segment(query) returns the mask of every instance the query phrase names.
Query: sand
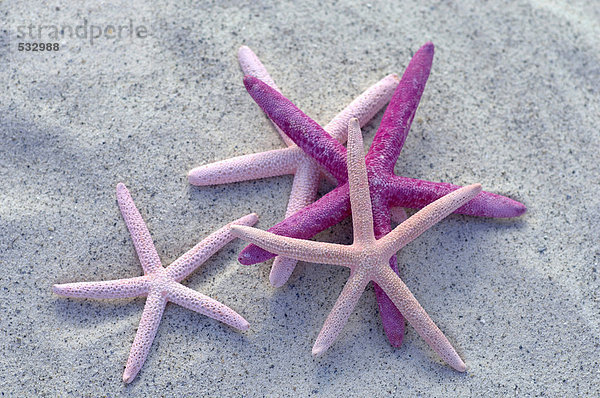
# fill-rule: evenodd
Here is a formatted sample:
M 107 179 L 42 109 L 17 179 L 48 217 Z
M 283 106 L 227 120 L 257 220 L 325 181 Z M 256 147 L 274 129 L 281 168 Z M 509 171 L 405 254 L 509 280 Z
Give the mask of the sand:
M 316 2 L 266 4 L 146 2 L 136 0 L 105 5 L 90 1 L 80 3 L 7 1 L 1 4 L 0 80 L 0 391 L 5 396 L 390 396 L 589 396 L 599 394 L 599 303 L 598 266 L 600 255 L 599 134 L 600 118 L 600 6 L 594 1 L 461 2 L 457 4 L 410 2 L 391 4 L 342 1 L 333 6 Z M 141 269 L 116 203 L 115 184 L 125 182 L 148 225 L 163 263 L 167 265 L 212 231 L 252 210 L 261 216 L 258 227 L 265 229 L 283 218 L 292 180 L 287 176 L 251 182 L 200 188 L 188 185 L 185 173 L 195 166 L 230 157 L 283 147 L 279 137 L 244 89 L 235 51 L 245 43 L 259 55 L 284 94 L 318 122 L 325 124 L 357 94 L 390 72 L 402 73 L 412 54 L 429 39 L 437 45 L 432 73 L 395 172 L 404 176 L 463 184 L 481 182 L 485 189 L 522 201 L 530 210 L 520 219 L 498 220 L 452 215 L 398 253 L 402 278 L 466 360 L 469 370 L 461 375 L 444 364 L 409 325 L 402 348 L 392 349 L 384 336 L 371 287 L 366 291 L 336 344 L 320 359 L 311 358 L 310 349 L 349 272 L 337 267 L 300 263 L 286 287 L 275 289 L 268 284 L 269 263 L 244 267 L 236 261 L 244 242 L 231 242 L 183 283 L 232 307 L 249 319 L 252 328 L 245 334 L 170 303 L 145 365 L 132 385 L 122 384 L 122 373 L 145 300 L 76 300 L 57 297 L 50 292 L 53 283 L 115 279 L 140 275 Z M 18 37 L 20 27 L 54 25 L 76 26 L 88 22 L 88 38 L 58 37 L 59 52 L 18 52 L 18 43 L 40 41 Z M 91 38 L 90 26 L 120 25 L 146 28 L 146 37 L 105 37 Z M 348 243 L 352 232 L 348 220 L 316 237 L 320 240 Z M 369 144 L 381 118 L 381 113 L 363 131 Z

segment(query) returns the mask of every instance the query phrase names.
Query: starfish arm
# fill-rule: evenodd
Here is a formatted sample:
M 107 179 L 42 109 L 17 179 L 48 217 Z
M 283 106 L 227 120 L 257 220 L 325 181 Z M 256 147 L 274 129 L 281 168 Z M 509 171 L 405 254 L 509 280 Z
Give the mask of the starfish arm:
M 295 175 L 286 213 L 286 217 L 290 216 L 306 206 L 314 202 L 317 192 L 320 172 L 318 166 L 312 161 L 307 159 L 299 164 Z M 281 256 L 277 256 L 273 263 L 270 274 L 270 281 L 273 286 L 280 287 L 287 282 L 297 264 L 297 260 Z
M 431 348 L 439 354 L 442 359 L 455 369 L 461 372 L 466 371 L 466 366 L 448 340 L 427 314 L 401 279 L 391 270 L 387 264 L 382 264 L 379 268 L 374 280 L 386 293 L 408 321 Z
M 212 163 L 195 168 L 188 172 L 188 179 L 191 184 L 201 186 L 239 182 L 290 174 L 294 174 L 298 162 L 303 153 L 298 147 L 286 148 L 241 156 Z
M 392 301 L 378 285 L 374 282 L 374 289 L 379 312 L 383 328 L 390 344 L 394 347 L 400 347 L 403 341 L 405 328 L 405 324 L 404 317 Z M 394 265 L 396 260 L 394 258 Z
M 109 281 L 87 282 L 83 282 L 60 284 L 53 285 L 53 292 L 58 295 L 66 297 L 81 298 L 108 299 L 137 297 L 146 295 L 150 285 L 146 276 L 142 276 L 132 278 L 113 280 Z
M 316 198 L 319 185 L 320 170 L 316 163 L 309 159 L 306 159 L 299 163 L 294 177 L 291 192 L 289 198 L 285 216 L 288 218 L 305 207 L 313 203 Z
M 460 188 L 460 186 L 447 183 L 439 183 L 397 176 L 394 175 L 390 180 L 390 205 L 411 208 L 421 208 L 450 193 Z M 504 218 L 517 217 L 525 213 L 526 209 L 525 205 L 519 202 L 504 196 L 484 191 L 481 191 L 474 199 L 457 209 L 455 213 L 475 216 Z
M 292 274 L 297 264 L 298 260 L 292 258 L 280 256 L 276 256 L 273 262 L 269 277 L 269 280 L 272 286 L 277 288 L 283 286 L 288 280 Z
M 318 356 L 324 353 L 333 343 L 337 338 L 339 334 L 346 324 L 349 318 L 360 298 L 369 280 L 359 271 L 352 272 L 340 295 L 337 300 L 327 318 L 318 336 L 312 349 L 312 354 Z
M 134 203 L 132 198 L 128 190 L 123 183 L 117 184 L 117 199 L 121 213 L 132 238 L 134 246 L 145 274 L 153 273 L 162 267 L 160 260 L 147 227 Z
M 306 115 L 289 100 L 260 80 L 251 76 L 245 76 L 244 81 L 247 91 L 273 122 L 277 125 L 307 154 L 312 157 L 341 183 L 346 182 L 347 176 L 345 165 L 345 149 L 340 142 L 331 137 L 322 127 Z
M 434 45 L 429 41 L 417 51 L 411 60 L 385 112 L 378 130 L 375 136 L 367 157 L 367 163 L 374 167 L 380 167 L 388 172 L 392 172 L 408 133 L 431 69 L 434 51 Z
M 135 378 L 145 361 L 157 331 L 165 307 L 167 302 L 166 298 L 157 290 L 153 290 L 148 295 L 137 332 L 132 345 L 123 376 L 123 381 L 128 384 Z
M 183 280 L 193 272 L 210 257 L 228 243 L 232 241 L 235 237 L 232 233 L 231 226 L 238 225 L 253 225 L 257 222 L 258 217 L 255 213 L 251 213 L 226 225 L 208 236 L 166 268 L 166 274 L 178 282 Z
M 354 235 L 354 242 L 360 244 L 366 244 L 373 243 L 375 239 L 373 227 L 373 215 L 365 159 L 362 136 L 358 119 L 354 118 L 350 120 L 348 127 L 348 148 L 347 155 L 348 175 L 349 191 L 352 215 Z
M 346 183 L 325 195 L 317 201 L 308 206 L 269 229 L 269 232 L 280 235 L 303 239 L 307 239 L 328 228 L 338 223 L 350 215 L 350 208 L 348 187 Z M 250 245 L 241 252 L 239 258 L 240 263 L 247 265 L 254 264 L 265 261 L 275 256 L 275 255 L 255 245 Z
M 247 330 L 250 324 L 239 314 L 227 306 L 211 298 L 178 283 L 174 283 L 169 286 L 168 300 L 183 307 L 199 313 L 240 330 Z
M 466 203 L 477 195 L 481 190 L 481 184 L 474 184 L 459 189 L 439 199 L 423 208 L 378 241 L 382 252 L 386 256 L 391 256 L 396 253 L 399 249 L 418 237 L 425 231 L 432 226 L 449 215 L 458 208 Z
M 247 46 L 241 46 L 238 51 L 238 59 L 244 75 L 249 75 L 257 78 L 264 82 L 278 92 L 280 92 L 280 90 L 277 86 L 260 60 L 252 50 Z
M 405 322 L 403 316 L 390 299 L 376 283 L 374 283 L 374 289 L 378 305 L 379 313 L 384 330 L 390 344 L 394 347 L 400 347 L 404 338 L 404 332 Z M 374 200 L 372 209 L 373 213 L 375 238 L 379 239 L 391 232 L 391 226 L 390 222 L 391 214 L 385 195 L 374 195 Z M 397 274 L 399 273 L 398 263 L 395 254 L 389 258 L 389 264 L 392 270 Z
M 294 259 L 304 261 L 345 266 L 349 267 L 352 263 L 352 254 L 348 246 L 344 245 L 298 239 L 278 235 L 255 228 L 242 226 L 232 226 L 233 234 L 243 239 L 253 243 L 268 251 Z
M 369 88 L 353 101 L 330 121 L 323 129 L 334 138 L 342 143 L 346 142 L 348 135 L 348 123 L 351 118 L 358 118 L 361 127 L 366 125 L 390 100 L 399 82 L 399 77 L 395 74 L 390 74 Z
M 408 218 L 405 210 L 401 207 L 391 207 L 390 210 L 390 216 L 393 222 L 397 224 L 399 224 L 403 222 Z
M 258 57 L 256 55 L 248 46 L 241 46 L 238 51 L 238 57 L 239 63 L 244 75 L 249 75 L 257 78 L 271 87 L 278 92 L 281 92 Z M 293 142 L 274 122 L 273 124 L 280 136 L 287 146 L 291 146 L 295 144 Z
M 276 256 L 273 262 L 269 277 L 269 280 L 272 286 L 277 288 L 283 286 L 288 280 L 292 274 L 297 264 L 298 260 L 292 258 L 280 256 Z
M 357 122 L 354 118 L 349 124 L 348 159 L 348 167 L 350 194 L 354 232 L 354 240 L 363 247 L 375 243 L 375 236 L 380 237 L 390 230 L 389 220 L 390 216 L 386 206 L 383 207 L 379 205 L 372 207 L 361 132 Z M 375 290 L 380 314 L 386 335 L 393 346 L 401 346 L 404 334 L 404 317 L 376 283 Z M 389 260 L 391 268 L 396 272 L 398 271 L 395 255 Z M 375 225 L 373 212 L 378 215 Z

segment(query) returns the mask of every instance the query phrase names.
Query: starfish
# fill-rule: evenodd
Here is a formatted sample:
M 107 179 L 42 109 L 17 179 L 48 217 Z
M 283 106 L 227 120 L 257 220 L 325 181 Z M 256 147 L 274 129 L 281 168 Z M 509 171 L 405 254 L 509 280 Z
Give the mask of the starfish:
M 232 158 L 195 168 L 189 172 L 188 177 L 191 184 L 201 186 L 237 182 L 290 174 L 295 174 L 286 212 L 286 218 L 315 201 L 321 175 L 335 183 L 335 180 L 297 146 L 293 142 L 282 130 L 274 124 L 275 128 L 279 133 L 285 143 L 287 148 Z M 366 124 L 390 99 L 400 79 L 392 73 L 365 91 L 336 116 L 324 129 L 329 134 L 335 139 L 343 143 L 347 140 L 347 124 L 350 117 L 357 117 L 362 125 Z M 245 45 L 238 50 L 238 59 L 244 74 L 257 77 L 278 92 L 280 91 L 266 69 L 254 52 Z M 295 268 L 297 261 L 289 258 L 277 257 L 273 263 L 270 275 L 270 281 L 273 286 L 280 287 L 286 283 Z M 394 209 L 395 221 L 400 222 L 406 218 L 403 208 Z
M 394 167 L 412 122 L 428 77 L 433 59 L 434 47 L 432 43 L 427 43 L 417 51 L 408 66 L 388 106 L 366 157 L 367 171 L 374 217 L 374 233 L 377 240 L 391 231 L 390 206 L 420 208 L 461 187 L 455 185 L 414 179 L 395 175 Z M 337 179 L 339 185 L 314 203 L 302 209 L 269 229 L 272 233 L 295 238 L 308 239 L 320 232 L 338 223 L 350 215 L 348 176 L 345 168 L 346 150 L 338 141 L 332 139 L 320 126 L 301 111 L 289 100 L 256 78 L 249 76 L 243 79 L 248 92 L 268 116 L 301 148 Z M 523 204 L 503 196 L 482 191 L 477 197 L 454 212 L 463 214 L 490 217 L 516 217 L 527 211 Z M 400 346 L 404 335 L 402 315 L 375 282 L 375 290 L 384 329 L 392 346 Z M 265 261 L 275 255 L 253 244 L 243 250 L 239 257 L 240 263 L 248 265 Z M 389 264 L 397 274 L 399 269 L 393 255 Z
M 117 186 L 117 198 L 120 209 L 131 236 L 145 276 L 107 281 L 58 284 L 53 286 L 54 293 L 67 297 L 108 299 L 119 298 L 147 297 L 141 319 L 129 356 L 123 376 L 123 381 L 128 384 L 135 378 L 144 363 L 157 331 L 165 306 L 169 301 L 212 318 L 241 330 L 247 330 L 250 326 L 245 319 L 230 308 L 219 302 L 179 283 L 194 271 L 211 256 L 234 238 L 231 230 L 234 225 L 254 225 L 258 218 L 256 214 L 252 213 L 228 224 L 207 237 L 166 268 L 162 266 L 157 252 L 149 232 L 125 185 L 120 182 Z
M 424 340 L 453 368 L 462 372 L 466 370 L 466 366 L 448 340 L 423 309 L 404 283 L 389 266 L 389 261 L 397 251 L 416 238 L 429 228 L 475 197 L 481 190 L 481 184 L 475 184 L 458 189 L 426 206 L 387 234 L 377 239 L 374 233 L 374 215 L 375 209 L 372 205 L 360 127 L 357 119 L 351 119 L 349 126 L 349 135 L 347 165 L 349 192 L 352 211 L 353 231 L 353 245 L 345 245 L 311 241 L 286 237 L 278 235 L 247 226 L 232 226 L 234 235 L 254 243 L 269 251 L 299 260 L 344 266 L 351 269 L 350 276 L 339 297 L 324 324 L 312 349 L 313 355 L 321 355 L 332 345 L 344 326 L 368 283 L 373 280 L 382 289 Z

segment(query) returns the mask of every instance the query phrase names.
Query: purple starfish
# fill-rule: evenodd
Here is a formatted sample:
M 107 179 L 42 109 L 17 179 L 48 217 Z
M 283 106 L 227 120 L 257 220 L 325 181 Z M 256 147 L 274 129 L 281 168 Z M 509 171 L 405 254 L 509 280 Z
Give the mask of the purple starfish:
M 433 44 L 429 42 L 419 49 L 410 62 L 386 110 L 381 123 L 366 157 L 369 186 L 373 210 L 375 238 L 378 239 L 390 232 L 390 207 L 421 208 L 461 187 L 455 185 L 421 180 L 394 175 L 394 167 L 410 127 L 431 69 L 434 50 Z M 315 122 L 307 116 L 282 95 L 254 77 L 247 76 L 244 80 L 247 91 L 268 116 L 300 147 L 338 180 L 338 186 L 316 202 L 306 207 L 269 229 L 272 233 L 295 238 L 308 239 L 320 232 L 338 223 L 350 215 L 348 176 L 346 166 L 346 149 L 337 141 L 333 139 Z M 472 200 L 458 209 L 454 213 L 488 217 L 515 217 L 523 214 L 527 209 L 523 204 L 503 196 L 483 191 Z M 392 346 L 400 346 L 404 335 L 404 318 L 383 291 L 375 283 L 375 290 L 384 329 Z M 251 244 L 243 250 L 239 257 L 240 263 L 248 265 L 266 261 L 276 255 Z M 390 259 L 390 267 L 398 274 L 398 267 L 395 256 Z

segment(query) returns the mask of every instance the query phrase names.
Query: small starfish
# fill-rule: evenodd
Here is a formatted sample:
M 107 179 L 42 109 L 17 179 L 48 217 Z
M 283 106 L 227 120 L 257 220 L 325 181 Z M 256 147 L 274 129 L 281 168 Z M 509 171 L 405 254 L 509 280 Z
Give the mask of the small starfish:
M 295 174 L 286 212 L 286 218 L 315 201 L 321 175 L 323 174 L 334 183 L 337 182 L 313 160 L 294 144 L 292 140 L 274 124 L 276 129 L 288 147 L 281 149 L 237 157 L 198 167 L 190 171 L 188 177 L 191 184 L 201 186 L 237 182 L 290 174 Z M 335 139 L 343 143 L 347 140 L 347 124 L 350 117 L 357 117 L 364 126 L 390 99 L 399 81 L 398 76 L 393 74 L 386 77 L 363 93 L 336 116 L 324 129 L 329 134 Z M 238 50 L 238 59 L 244 74 L 257 77 L 278 92 L 278 88 L 262 63 L 250 48 L 243 46 Z M 289 258 L 277 257 L 274 261 L 270 275 L 270 281 L 273 286 L 279 287 L 285 284 L 295 268 L 297 261 Z M 406 218 L 403 208 L 394 209 L 395 221 L 400 222 Z
M 434 47 L 432 43 L 427 43 L 417 51 L 408 66 L 387 108 L 366 158 L 371 198 L 373 205 L 375 236 L 378 239 L 390 232 L 390 206 L 421 208 L 460 187 L 446 183 L 437 183 L 394 175 L 394 167 L 412 122 L 428 77 L 433 59 Z M 322 128 L 282 95 L 254 77 L 246 77 L 244 82 L 249 93 L 266 114 L 300 147 L 338 180 L 339 186 L 316 201 L 268 230 L 273 233 L 284 236 L 307 239 L 340 222 L 350 214 L 350 207 L 347 171 L 345 167 L 346 149 L 338 142 L 325 133 Z M 516 217 L 527 211 L 523 204 L 503 196 L 482 191 L 476 198 L 458 209 L 455 213 L 489 217 Z M 400 346 L 404 333 L 402 315 L 376 283 L 375 291 L 385 332 L 393 346 Z M 247 265 L 266 261 L 275 255 L 253 244 L 243 250 L 239 257 L 240 262 Z M 393 256 L 389 262 L 393 270 L 398 273 L 397 260 Z
M 416 238 L 429 228 L 475 197 L 481 190 L 481 184 L 476 184 L 458 189 L 426 206 L 387 234 L 377 240 L 374 233 L 374 209 L 372 205 L 360 127 L 357 119 L 351 119 L 349 127 L 348 155 L 347 160 L 348 180 L 354 232 L 354 241 L 352 245 L 344 245 L 310 241 L 281 236 L 254 228 L 245 226 L 232 226 L 234 235 L 254 243 L 269 251 L 299 260 L 344 266 L 350 268 L 351 274 L 343 290 L 326 320 L 312 349 L 313 355 L 319 355 L 325 352 L 333 343 L 344 326 L 368 283 L 372 281 L 379 285 L 424 340 L 453 368 L 462 372 L 466 370 L 466 366 L 448 340 L 423 309 L 407 287 L 388 265 L 390 260 L 397 251 Z
M 66 297 L 89 298 L 120 298 L 147 297 L 141 319 L 130 353 L 122 380 L 127 384 L 135 378 L 144 363 L 157 331 L 165 306 L 169 301 L 227 324 L 241 330 L 247 330 L 250 326 L 245 319 L 230 308 L 211 298 L 184 286 L 179 283 L 194 271 L 211 256 L 235 238 L 230 231 L 233 225 L 254 225 L 258 218 L 256 214 L 252 213 L 228 224 L 207 237 L 166 268 L 162 266 L 157 252 L 149 232 L 125 185 L 120 182 L 117 186 L 117 198 L 120 209 L 131 236 L 145 276 L 108 281 L 59 284 L 53 286 L 54 293 Z

